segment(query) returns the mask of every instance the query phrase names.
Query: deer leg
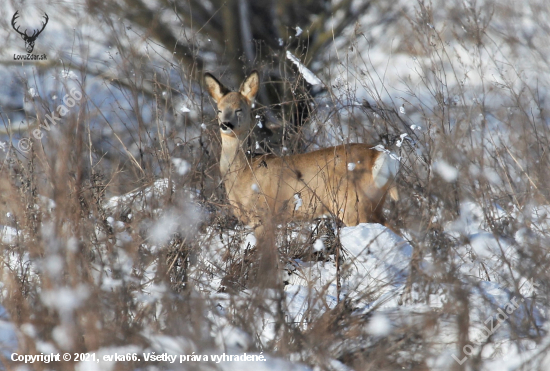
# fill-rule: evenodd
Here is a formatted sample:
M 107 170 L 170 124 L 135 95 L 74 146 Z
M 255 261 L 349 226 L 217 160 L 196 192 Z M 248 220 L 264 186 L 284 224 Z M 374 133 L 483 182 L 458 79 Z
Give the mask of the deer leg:
M 261 222 L 259 218 L 254 226 L 254 232 L 256 239 L 256 244 L 258 255 L 258 273 L 254 284 L 265 288 L 277 288 L 282 283 L 280 279 L 278 252 L 276 243 L 275 224 L 272 218 L 263 216 Z
M 373 211 L 374 213 L 372 202 L 365 196 L 361 194 L 352 194 L 348 196 L 348 198 L 345 204 L 346 209 L 344 211 L 342 220 L 346 226 L 354 226 L 363 223 L 367 223 L 378 222 L 378 217 L 373 217 Z
M 346 226 L 354 226 L 363 223 L 377 223 L 385 225 L 386 221 L 383 215 L 383 203 L 379 203 L 375 206 L 370 199 L 365 196 L 358 195 L 355 199 L 346 201 L 346 208 L 342 220 Z

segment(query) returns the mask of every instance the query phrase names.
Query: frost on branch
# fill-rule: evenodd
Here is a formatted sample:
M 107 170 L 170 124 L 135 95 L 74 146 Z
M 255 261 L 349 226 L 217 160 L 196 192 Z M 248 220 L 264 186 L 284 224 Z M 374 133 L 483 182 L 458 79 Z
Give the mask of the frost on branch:
M 322 81 L 310 70 L 302 64 L 298 58 L 288 51 L 286 53 L 287 59 L 291 60 L 298 68 L 298 69 L 300 73 L 309 84 L 314 85 L 321 85 Z

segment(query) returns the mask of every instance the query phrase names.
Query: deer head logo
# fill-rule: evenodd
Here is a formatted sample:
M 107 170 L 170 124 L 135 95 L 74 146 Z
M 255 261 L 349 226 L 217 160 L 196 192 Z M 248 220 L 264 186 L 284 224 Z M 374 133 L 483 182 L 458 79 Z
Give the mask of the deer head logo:
M 27 28 L 23 33 L 19 31 L 19 26 L 16 26 L 16 19 L 20 17 L 17 10 L 12 19 L 11 23 L 14 30 L 19 33 L 21 37 L 25 42 L 25 46 L 27 53 L 32 53 L 34 46 L 35 42 L 37 38 L 47 25 L 49 19 L 48 14 L 44 13 L 45 22 L 42 22 L 42 28 L 39 30 L 34 30 L 32 34 L 30 35 L 27 34 Z

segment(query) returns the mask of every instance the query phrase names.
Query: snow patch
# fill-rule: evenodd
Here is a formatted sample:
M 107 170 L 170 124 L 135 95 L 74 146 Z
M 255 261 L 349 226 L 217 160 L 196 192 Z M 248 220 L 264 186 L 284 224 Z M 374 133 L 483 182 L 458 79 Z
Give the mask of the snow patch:
M 182 159 L 178 158 L 172 158 L 171 160 L 173 165 L 176 172 L 181 176 L 185 175 L 190 169 L 190 164 L 186 161 Z
M 325 246 L 322 238 L 318 238 L 314 243 L 313 245 L 313 249 L 318 252 L 319 251 L 321 251 L 325 249 Z
M 309 84 L 314 85 L 321 85 L 322 81 L 310 70 L 301 63 L 300 60 L 289 51 L 286 52 L 286 57 L 290 60 L 297 66 L 300 73 Z
M 367 327 L 367 331 L 371 334 L 375 336 L 385 336 L 389 334 L 391 330 L 391 324 L 387 316 L 383 313 L 375 313 L 369 322 Z
M 433 163 L 433 170 L 434 170 L 447 182 L 451 183 L 456 181 L 458 177 L 458 169 L 444 161 L 440 159 Z
M 150 230 L 151 241 L 156 244 L 161 245 L 165 243 L 171 238 L 174 233 L 179 233 L 183 236 L 189 236 L 194 234 L 197 232 L 197 228 L 202 221 L 203 217 L 201 210 L 196 205 L 191 202 L 184 202 L 178 207 L 174 207 L 164 212 L 157 221 L 155 221 Z
M 22 236 L 21 232 L 16 229 L 12 227 L 6 226 L 1 226 L 0 224 L 0 240 L 1 242 L 9 245 L 14 244 L 17 242 L 18 238 Z
M 69 70 L 62 70 L 61 74 L 64 79 L 68 79 L 77 80 L 78 78 L 78 77 L 73 71 Z
M 294 199 L 295 209 L 293 210 L 298 210 L 302 205 L 303 204 L 303 200 L 301 198 L 299 194 L 294 194 Z
M 396 142 L 396 146 L 399 147 L 401 147 L 406 136 L 407 138 L 408 134 L 404 133 L 400 135 L 400 139 Z
M 28 92 L 30 96 L 34 98 L 34 97 L 38 97 L 39 95 L 35 88 L 32 87 L 28 89 Z

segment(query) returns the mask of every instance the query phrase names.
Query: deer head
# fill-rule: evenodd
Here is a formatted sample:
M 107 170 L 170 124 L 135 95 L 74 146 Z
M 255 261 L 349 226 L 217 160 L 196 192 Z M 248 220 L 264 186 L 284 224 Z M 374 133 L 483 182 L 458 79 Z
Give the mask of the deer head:
M 257 72 L 253 71 L 248 78 L 243 81 L 238 92 L 232 92 L 217 80 L 215 77 L 208 73 L 205 74 L 205 81 L 207 90 L 217 104 L 217 115 L 221 133 L 220 134 L 241 139 L 247 136 L 252 128 L 252 121 L 250 115 L 251 111 L 251 107 L 259 88 L 259 76 Z
M 47 25 L 49 19 L 48 14 L 44 13 L 45 22 L 42 22 L 42 28 L 39 30 L 34 30 L 32 34 L 30 35 L 27 34 L 27 28 L 23 33 L 19 31 L 19 26 L 15 25 L 16 19 L 20 17 L 17 10 L 12 19 L 11 23 L 14 30 L 19 33 L 21 37 L 25 42 L 25 46 L 27 53 L 32 53 L 34 48 L 34 44 L 37 38 Z

